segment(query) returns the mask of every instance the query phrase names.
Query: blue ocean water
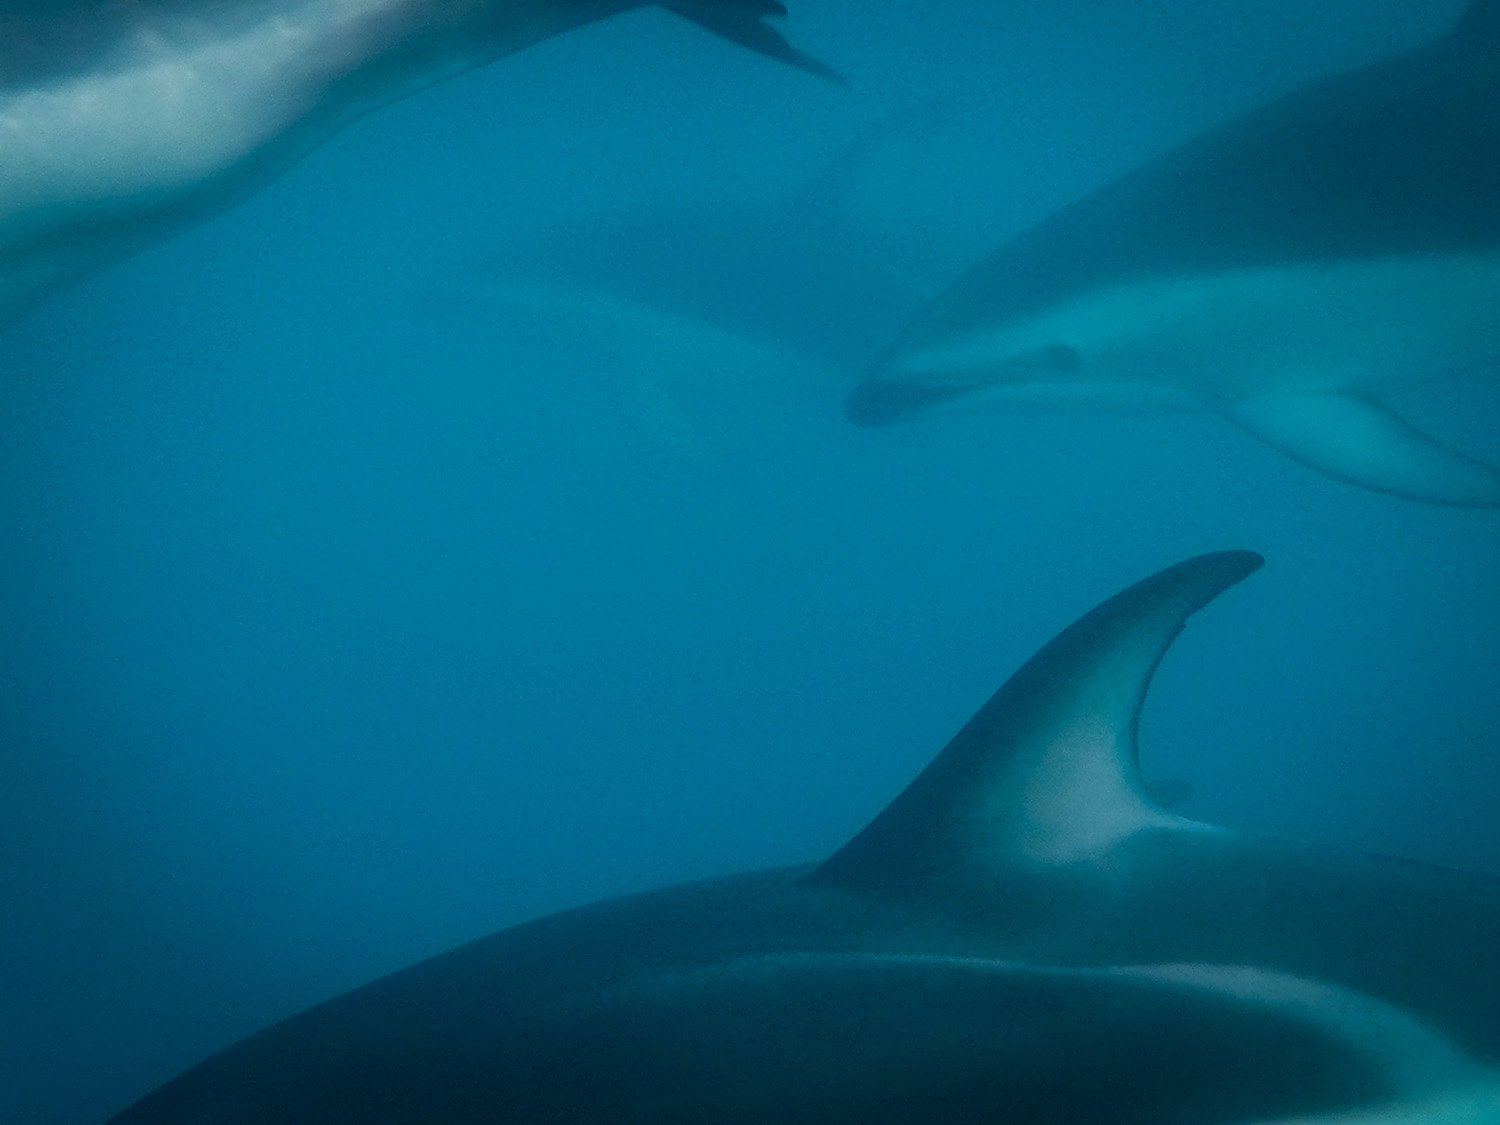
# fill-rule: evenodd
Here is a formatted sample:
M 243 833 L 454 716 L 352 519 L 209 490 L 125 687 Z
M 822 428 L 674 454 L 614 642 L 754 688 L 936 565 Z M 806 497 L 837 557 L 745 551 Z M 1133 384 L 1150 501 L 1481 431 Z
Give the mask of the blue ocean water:
M 1147 776 L 1189 783 L 1186 812 L 1222 823 L 1498 872 L 1500 527 L 1494 514 L 1422 507 L 1325 481 L 1208 417 L 1031 414 L 936 417 L 872 432 L 845 423 L 841 400 L 859 370 L 755 379 L 756 363 L 728 363 L 683 383 L 700 351 L 670 339 L 671 378 L 642 353 L 445 298 L 445 286 L 499 272 L 520 243 L 599 215 L 797 208 L 833 154 L 925 101 L 953 108 L 943 128 L 866 171 L 837 240 L 866 230 L 874 259 L 940 275 L 1139 160 L 1270 95 L 1437 35 L 1462 5 L 1149 2 L 795 4 L 790 33 L 849 77 L 842 89 L 744 55 L 660 11 L 637 12 L 560 38 L 389 108 L 348 131 L 242 207 L 90 280 L 0 339 L 0 997 L 0 1122 L 95 1121 L 204 1055 L 280 1016 L 456 943 L 553 909 L 669 881 L 824 856 L 878 811 L 1021 659 L 1093 602 L 1159 566 L 1204 549 L 1251 546 L 1270 566 L 1195 622 L 1163 665 L 1141 732 Z M 1415 394 L 1405 411 L 1495 460 L 1500 394 L 1457 385 Z M 777 292 L 784 261 L 746 261 L 747 293 Z M 889 282 L 871 265 L 868 300 L 887 300 Z

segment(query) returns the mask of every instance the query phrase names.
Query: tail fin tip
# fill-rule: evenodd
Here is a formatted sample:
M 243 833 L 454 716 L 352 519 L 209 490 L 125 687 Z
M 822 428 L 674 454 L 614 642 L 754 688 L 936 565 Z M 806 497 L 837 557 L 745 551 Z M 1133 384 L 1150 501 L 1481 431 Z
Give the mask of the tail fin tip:
M 786 7 L 777 0 L 658 0 L 663 7 L 713 33 L 752 51 L 806 72 L 842 85 L 848 85 L 843 76 L 826 64 L 795 46 L 778 30 L 765 21 L 787 15 Z

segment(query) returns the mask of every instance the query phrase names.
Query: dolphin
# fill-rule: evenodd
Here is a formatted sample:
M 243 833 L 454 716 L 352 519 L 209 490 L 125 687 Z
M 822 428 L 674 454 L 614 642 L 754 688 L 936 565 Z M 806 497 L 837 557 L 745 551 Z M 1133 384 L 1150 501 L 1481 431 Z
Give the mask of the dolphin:
M 557 220 L 507 231 L 500 245 L 421 292 L 422 305 L 461 332 L 512 341 L 517 318 L 591 350 L 584 365 L 591 388 L 599 388 L 601 369 L 648 431 L 690 451 L 703 446 L 700 405 L 732 415 L 772 394 L 833 393 L 843 380 L 867 366 L 889 335 L 963 259 L 935 246 L 929 229 L 920 240 L 910 238 L 912 202 L 901 181 L 915 159 L 929 159 L 949 109 L 924 101 L 878 121 L 791 190 L 752 200 L 682 198 Z
M 1500 506 L 1500 470 L 1448 448 L 1388 411 L 1376 396 L 1392 387 L 1455 374 L 1500 372 L 1500 123 L 1500 0 L 1475 0 L 1449 34 L 1438 41 L 1292 93 L 1160 155 L 1025 231 L 950 286 L 915 319 L 847 401 L 850 420 L 872 426 L 960 400 L 1095 406 L 1208 407 L 1305 465 L 1339 479 L 1392 495 L 1449 506 Z
M 1184 819 L 1153 805 L 1141 785 L 1134 734 L 1153 671 L 1190 616 L 1262 564 L 1257 554 L 1231 550 L 1179 563 L 1110 598 L 1053 639 L 1001 688 L 902 793 L 846 844 L 820 863 L 702 881 L 597 904 L 522 924 L 383 978 L 272 1026 L 202 1062 L 117 1115 L 117 1123 L 313 1121 L 1015 1121 L 1122 1123 L 1500 1121 L 1494 1077 L 1500 1058 L 1500 884 L 1480 876 L 1251 835 Z
M 647 0 L 62 0 L 46 6 L 19 4 L 0 21 L 0 325 L 101 265 L 134 252 L 249 195 L 350 122 L 416 91 L 577 27 L 645 5 Z M 779 0 L 653 0 L 656 4 L 756 52 L 828 77 L 829 69 L 791 45 L 766 19 L 785 14 Z
M 459 337 L 476 341 L 487 361 L 502 363 L 521 326 L 567 352 L 558 368 L 577 372 L 588 395 L 614 398 L 612 414 L 681 454 L 699 458 L 723 437 L 712 424 L 715 418 L 737 420 L 768 400 L 796 402 L 821 393 L 834 404 L 840 384 L 870 361 L 869 336 L 916 309 L 922 297 L 871 264 L 853 245 L 795 212 L 761 206 L 682 203 L 626 213 L 578 217 L 515 234 L 497 253 L 420 293 L 421 304 Z

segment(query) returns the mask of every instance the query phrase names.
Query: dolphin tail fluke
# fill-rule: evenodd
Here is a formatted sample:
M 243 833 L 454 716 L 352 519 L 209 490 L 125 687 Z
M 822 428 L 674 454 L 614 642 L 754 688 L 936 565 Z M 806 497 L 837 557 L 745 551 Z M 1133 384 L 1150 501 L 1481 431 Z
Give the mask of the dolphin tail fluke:
M 786 8 L 777 0 L 658 0 L 661 6 L 695 23 L 713 33 L 751 50 L 810 73 L 842 83 L 842 77 L 826 64 L 795 47 L 766 20 L 786 15 Z
M 1228 417 L 1253 435 L 1301 463 L 1335 478 L 1383 493 L 1424 502 L 1461 507 L 1500 507 L 1500 469 L 1448 449 L 1371 400 L 1335 392 L 1259 396 L 1235 402 L 1226 412 Z

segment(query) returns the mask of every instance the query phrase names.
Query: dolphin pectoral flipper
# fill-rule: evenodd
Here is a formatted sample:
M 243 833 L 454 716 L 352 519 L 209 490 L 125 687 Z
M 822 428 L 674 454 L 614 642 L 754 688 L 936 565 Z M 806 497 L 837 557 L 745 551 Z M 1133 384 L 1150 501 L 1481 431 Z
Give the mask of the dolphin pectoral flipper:
M 1158 573 L 1106 601 L 1062 632 L 1007 681 L 907 788 L 860 833 L 809 876 L 810 882 L 892 889 L 985 878 L 989 873 L 1070 863 L 1097 855 L 1140 828 L 1183 823 L 1150 801 L 1139 777 L 1135 736 L 1140 708 L 1157 665 L 1190 616 L 1262 565 L 1261 557 L 1249 551 L 1226 551 L 1198 557 Z
M 787 9 L 777 0 L 658 0 L 661 6 L 736 44 L 807 72 L 842 83 L 842 76 L 825 64 L 795 47 L 778 31 L 766 22 L 767 18 L 785 16 Z
M 1340 392 L 1291 394 L 1269 394 L 1238 400 L 1225 410 L 1226 416 L 1256 437 L 1300 463 L 1334 477 L 1378 491 L 1410 499 L 1462 507 L 1500 507 L 1500 469 L 1448 449 L 1371 400 Z

